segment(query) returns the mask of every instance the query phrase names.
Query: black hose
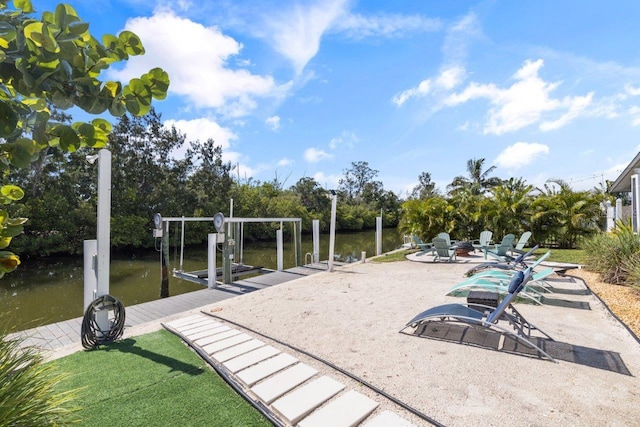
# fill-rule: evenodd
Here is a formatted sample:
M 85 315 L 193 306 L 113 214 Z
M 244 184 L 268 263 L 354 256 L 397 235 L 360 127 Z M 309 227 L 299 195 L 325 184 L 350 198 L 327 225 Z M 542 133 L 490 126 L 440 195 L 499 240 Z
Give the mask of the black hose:
M 240 324 L 216 315 L 205 312 L 201 312 L 204 314 L 231 324 L 244 329 L 267 339 L 271 340 L 292 350 L 301 353 L 318 361 L 338 371 L 388 399 L 394 403 L 415 415 L 435 426 L 444 427 L 444 425 L 420 411 L 399 400 L 399 399 L 350 372 L 320 357 L 299 348 Z
M 81 338 L 82 346 L 86 349 L 92 349 L 106 343 L 112 342 L 121 337 L 124 331 L 125 319 L 125 308 L 121 301 L 110 295 L 105 295 L 98 298 L 89 304 L 84 314 L 81 329 Z M 113 311 L 113 316 L 107 315 L 109 319 L 109 330 L 101 330 L 96 319 L 96 314 L 104 310 Z

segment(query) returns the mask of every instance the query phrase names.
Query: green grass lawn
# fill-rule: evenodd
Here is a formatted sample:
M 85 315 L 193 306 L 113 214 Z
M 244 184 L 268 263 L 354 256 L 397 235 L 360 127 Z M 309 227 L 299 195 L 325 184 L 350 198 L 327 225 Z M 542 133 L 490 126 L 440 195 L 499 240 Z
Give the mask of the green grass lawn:
M 537 250 L 535 254 L 540 256 L 550 250 L 551 254 L 547 260 L 555 262 L 570 263 L 580 264 L 584 265 L 586 261 L 586 251 L 579 249 L 549 249 L 543 248 Z M 381 255 L 372 259 L 375 262 L 393 262 L 406 260 L 405 256 L 418 250 L 413 249 L 406 250 L 403 250 Z
M 60 385 L 61 391 L 76 389 L 77 398 L 72 402 L 82 409 L 75 415 L 82 420 L 78 425 L 97 426 L 229 426 L 272 426 L 268 420 L 239 395 L 200 358 L 177 337 L 165 330 L 125 340 L 104 346 L 96 350 L 79 352 L 52 362 L 56 369 L 69 375 Z

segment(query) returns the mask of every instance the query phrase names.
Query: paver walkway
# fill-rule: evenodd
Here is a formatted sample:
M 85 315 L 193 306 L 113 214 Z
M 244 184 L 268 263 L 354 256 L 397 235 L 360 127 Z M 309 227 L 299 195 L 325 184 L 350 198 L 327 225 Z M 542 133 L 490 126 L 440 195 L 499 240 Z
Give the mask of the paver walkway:
M 329 375 L 322 375 L 315 369 L 290 354 L 238 330 L 234 329 L 211 317 L 203 314 L 196 314 L 164 324 L 166 328 L 179 336 L 199 353 L 211 366 L 220 371 L 249 397 L 262 403 L 271 416 L 286 426 L 315 427 L 349 427 L 361 425 L 371 427 L 379 426 L 392 427 L 410 427 L 411 423 L 397 414 L 386 410 L 375 412 L 379 405 L 377 401 L 357 391 L 349 389 L 343 384 Z

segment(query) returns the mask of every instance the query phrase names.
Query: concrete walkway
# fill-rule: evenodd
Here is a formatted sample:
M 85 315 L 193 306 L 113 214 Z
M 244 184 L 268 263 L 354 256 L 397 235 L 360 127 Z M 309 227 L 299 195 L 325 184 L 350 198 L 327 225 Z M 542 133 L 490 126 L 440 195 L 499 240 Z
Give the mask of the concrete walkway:
M 126 307 L 125 336 L 135 333 L 135 329 L 153 322 L 193 310 L 203 306 L 216 303 L 223 300 L 278 284 L 326 271 L 326 263 L 320 263 L 274 272 L 237 281 L 232 285 L 220 285 L 214 289 L 205 289 Z M 45 351 L 58 351 L 70 346 L 75 349 L 81 342 L 81 333 L 82 317 L 75 318 L 22 331 L 10 335 L 10 337 L 23 338 L 25 346 L 33 346 Z

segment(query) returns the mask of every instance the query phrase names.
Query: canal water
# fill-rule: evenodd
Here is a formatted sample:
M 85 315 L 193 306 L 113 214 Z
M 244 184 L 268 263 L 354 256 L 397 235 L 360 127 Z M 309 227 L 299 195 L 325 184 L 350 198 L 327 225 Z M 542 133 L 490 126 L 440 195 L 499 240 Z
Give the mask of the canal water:
M 21 330 L 82 316 L 83 312 L 83 256 L 73 258 L 35 259 L 23 259 L 20 267 L 0 280 L 0 322 L 9 326 L 9 332 Z M 138 253 L 125 259 L 112 256 L 110 266 L 110 294 L 121 300 L 125 306 L 138 304 L 159 299 L 161 277 L 160 252 L 150 251 Z M 360 232 L 336 235 L 335 250 L 336 261 L 352 262 L 360 260 L 362 250 L 369 257 L 375 254 L 375 231 Z M 272 242 L 244 243 L 243 264 L 277 269 L 275 238 Z M 183 270 L 189 271 L 206 269 L 207 256 L 206 246 L 185 248 Z M 204 286 L 169 276 L 170 296 L 203 289 Z M 386 252 L 399 248 L 402 243 L 402 236 L 394 229 L 384 229 L 382 251 Z M 285 238 L 284 247 L 284 269 L 295 266 L 295 253 L 292 243 Z M 180 248 L 171 246 L 169 271 L 179 268 Z M 328 259 L 329 235 L 320 235 L 320 260 Z M 312 235 L 302 235 L 302 255 L 313 252 Z

